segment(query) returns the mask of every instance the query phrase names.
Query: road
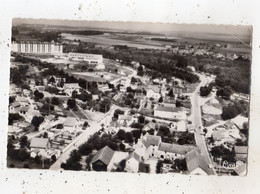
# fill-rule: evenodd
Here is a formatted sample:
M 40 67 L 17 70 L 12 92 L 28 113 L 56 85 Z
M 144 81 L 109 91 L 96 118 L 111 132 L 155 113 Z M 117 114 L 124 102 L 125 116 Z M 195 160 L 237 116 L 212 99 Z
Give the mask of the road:
M 79 136 L 74 140 L 64 149 L 62 154 L 61 155 L 57 160 L 50 168 L 52 170 L 61 170 L 62 168 L 60 167 L 61 163 L 66 162 L 66 161 L 69 157 L 70 154 L 72 150 L 77 149 L 78 149 L 79 146 L 84 143 L 95 133 L 99 131 L 102 128 L 101 123 L 108 124 L 106 123 L 108 119 L 106 118 L 112 116 L 112 112 L 115 110 L 116 106 L 113 105 L 107 113 L 100 119 L 96 122 L 90 121 L 88 121 L 90 126 Z
M 212 162 L 208 152 L 207 146 L 206 144 L 204 135 L 202 134 L 203 132 L 203 127 L 202 125 L 201 114 L 200 99 L 199 90 L 201 86 L 205 86 L 207 84 L 207 80 L 206 77 L 200 75 L 200 78 L 201 82 L 198 86 L 195 91 L 192 95 L 192 106 L 193 122 L 194 128 L 198 130 L 195 133 L 195 139 L 197 147 L 199 147 L 202 155 L 205 161 L 208 165 L 207 165 L 209 169 L 207 170 L 211 173 L 209 174 L 216 174 L 215 170 L 213 168 L 209 168 L 209 166 L 212 166 Z

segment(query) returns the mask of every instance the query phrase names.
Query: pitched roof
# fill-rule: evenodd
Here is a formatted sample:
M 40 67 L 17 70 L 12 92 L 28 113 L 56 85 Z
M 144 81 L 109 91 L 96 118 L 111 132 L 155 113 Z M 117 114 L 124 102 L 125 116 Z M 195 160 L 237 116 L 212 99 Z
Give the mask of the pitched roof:
M 79 90 L 80 87 L 78 83 L 65 83 L 64 86 L 64 88 L 78 88 Z
M 230 120 L 227 121 L 223 124 L 228 128 L 232 128 L 234 125 L 234 123 Z
M 147 89 L 151 89 L 153 92 L 157 93 L 160 93 L 160 88 L 156 85 L 151 85 L 147 87 L 149 88 Z
M 41 148 L 45 149 L 47 146 L 48 142 L 48 138 L 32 138 L 30 145 L 31 149 L 32 147 L 35 148 Z
M 246 163 L 245 165 L 244 163 L 240 165 L 235 168 L 234 171 L 235 171 L 237 175 L 241 176 L 245 176 L 247 172 L 247 168 Z
M 173 107 L 165 106 L 157 106 L 156 111 L 160 111 L 169 112 L 176 112 Z
M 131 152 L 133 153 L 130 153 L 128 157 L 125 159 L 128 160 L 130 159 L 133 158 L 139 162 L 141 161 L 141 159 L 140 155 L 139 155 L 135 152 Z
M 12 106 L 16 108 L 17 107 L 21 106 L 21 104 L 20 103 L 16 101 L 17 102 L 13 102 L 12 105 Z
M 212 174 L 212 171 L 208 166 L 206 162 L 199 152 L 198 150 L 194 149 L 192 150 L 188 153 L 187 153 L 185 157 L 188 171 L 191 172 L 198 168 L 200 168 L 208 174 Z
M 217 141 L 219 141 L 225 138 L 225 135 L 226 131 L 224 130 L 218 130 L 220 131 L 213 132 L 212 135 L 213 139 Z
M 106 146 L 104 147 L 98 151 L 91 161 L 90 164 L 91 164 L 99 160 L 103 162 L 104 164 L 109 165 L 110 162 L 114 154 L 114 152 L 110 147 Z
M 179 154 L 185 155 L 186 154 L 191 151 L 191 150 L 195 148 L 194 146 L 189 146 L 174 144 L 166 143 L 162 142 L 162 144 L 161 142 L 158 148 L 158 150 L 168 152 Z
M 51 121 L 56 117 L 53 115 L 48 115 L 46 118 L 47 120 Z
M 234 150 L 236 154 L 247 154 L 248 152 L 248 147 L 246 146 L 234 146 Z
M 142 139 L 142 142 L 145 147 L 148 148 L 149 146 L 146 140 L 144 139 Z
M 146 137 L 147 144 L 150 146 L 150 145 L 154 145 L 158 146 L 161 141 L 161 137 L 160 136 L 150 135 L 148 134 Z
M 30 107 L 28 106 L 24 106 L 20 108 L 20 112 L 21 111 L 27 112 L 28 111 Z
M 24 97 L 20 97 L 19 100 L 19 102 L 24 102 L 29 103 L 29 101 Z
M 74 127 L 76 123 L 76 121 L 77 121 L 75 117 L 67 117 L 63 124 L 65 126 L 70 127 Z

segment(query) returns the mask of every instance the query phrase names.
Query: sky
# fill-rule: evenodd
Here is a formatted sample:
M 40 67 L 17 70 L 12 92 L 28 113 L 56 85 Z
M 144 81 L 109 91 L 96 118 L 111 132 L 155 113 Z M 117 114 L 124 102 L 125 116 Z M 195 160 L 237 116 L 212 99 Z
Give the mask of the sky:
M 28 19 L 16 18 L 12 21 L 13 25 L 24 24 L 36 24 L 55 25 L 76 27 L 89 28 L 107 29 L 120 30 L 131 32 L 142 31 L 140 32 L 161 33 L 169 35 L 175 33 L 179 33 L 183 32 L 188 33 L 203 33 L 226 34 L 233 34 L 236 36 L 251 36 L 252 32 L 252 28 L 250 26 L 234 25 L 226 25 L 204 24 L 177 24 L 163 23 L 141 22 L 117 22 L 105 21 L 107 22 L 101 21 L 90 21 L 68 20 L 60 20 L 38 19 Z

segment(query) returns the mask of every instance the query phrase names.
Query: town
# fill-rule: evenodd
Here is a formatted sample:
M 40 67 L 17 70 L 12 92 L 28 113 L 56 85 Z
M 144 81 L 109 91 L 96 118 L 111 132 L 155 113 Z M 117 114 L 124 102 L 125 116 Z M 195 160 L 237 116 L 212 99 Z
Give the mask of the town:
M 174 173 L 208 175 L 246 175 L 247 164 L 250 79 L 250 52 L 235 52 L 233 43 L 208 41 L 190 42 L 155 36 L 149 39 L 138 40 L 144 48 L 139 48 L 138 43 L 127 44 L 99 45 L 102 43 L 87 41 L 93 37 L 98 37 L 105 42 L 112 33 L 96 31 L 58 32 L 28 30 L 28 26 L 13 26 L 11 52 L 7 160 L 8 168 L 99 171 L 138 173 Z M 120 33 L 117 38 L 125 43 L 129 35 Z M 76 38 L 84 35 L 90 37 L 85 41 Z M 131 40 L 137 38 L 129 36 Z M 143 41 L 148 41 L 147 46 Z

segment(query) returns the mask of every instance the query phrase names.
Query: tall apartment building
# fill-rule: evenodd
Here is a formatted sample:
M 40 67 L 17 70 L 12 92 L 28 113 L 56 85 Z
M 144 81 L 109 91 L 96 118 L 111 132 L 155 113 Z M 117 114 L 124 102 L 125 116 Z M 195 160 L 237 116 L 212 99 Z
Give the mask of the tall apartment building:
M 47 42 L 12 42 L 11 47 L 11 51 L 21 53 L 40 53 L 45 54 L 43 53 L 50 54 L 56 54 L 63 53 L 63 45 L 58 43 L 52 42 L 51 43 Z

